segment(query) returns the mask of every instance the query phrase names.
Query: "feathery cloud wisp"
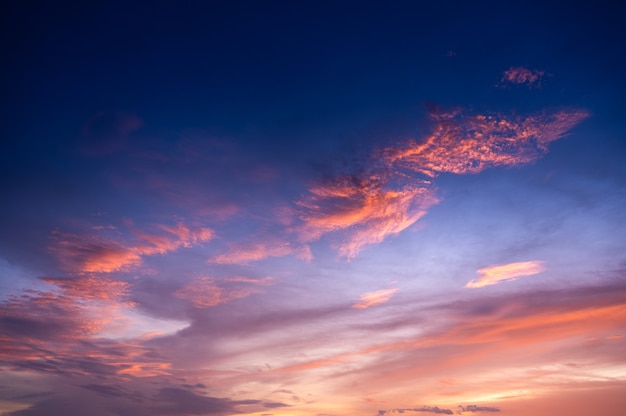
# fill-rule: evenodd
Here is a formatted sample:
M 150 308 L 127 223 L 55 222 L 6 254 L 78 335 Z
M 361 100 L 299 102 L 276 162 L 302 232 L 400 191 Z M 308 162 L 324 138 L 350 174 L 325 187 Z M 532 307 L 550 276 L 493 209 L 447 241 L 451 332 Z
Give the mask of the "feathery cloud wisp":
M 384 303 L 391 299 L 398 290 L 396 287 L 391 289 L 385 289 L 366 293 L 360 296 L 359 300 L 351 308 L 358 309 L 365 309 L 379 304 Z
M 479 278 L 472 280 L 464 286 L 468 288 L 477 288 L 497 284 L 502 282 L 515 280 L 521 277 L 533 275 L 540 273 L 546 270 L 543 261 L 535 260 L 533 261 L 521 262 L 489 266 L 478 269 L 477 272 L 480 276 Z

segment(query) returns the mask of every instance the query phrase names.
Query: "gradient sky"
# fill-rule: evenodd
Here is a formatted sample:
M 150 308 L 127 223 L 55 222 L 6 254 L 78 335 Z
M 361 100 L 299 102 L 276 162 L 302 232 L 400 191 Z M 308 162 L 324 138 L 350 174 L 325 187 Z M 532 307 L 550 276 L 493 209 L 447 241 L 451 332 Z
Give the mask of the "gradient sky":
M 579 8 L 547 2 L 441 2 L 191 2 L 22 2 L 12 1 L 2 6 L 2 148 L 0 162 L 0 414 L 8 416 L 189 416 L 193 415 L 318 416 L 456 415 L 553 416 L 621 415 L 626 407 L 626 264 L 626 30 L 618 7 L 594 2 Z

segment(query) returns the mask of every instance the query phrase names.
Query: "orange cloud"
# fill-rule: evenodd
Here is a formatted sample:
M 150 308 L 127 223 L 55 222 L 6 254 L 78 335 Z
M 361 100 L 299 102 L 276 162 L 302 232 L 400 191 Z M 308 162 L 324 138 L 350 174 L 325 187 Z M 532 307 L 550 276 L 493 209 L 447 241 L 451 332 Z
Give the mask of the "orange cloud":
M 371 307 L 379 304 L 384 303 L 391 299 L 398 290 L 396 287 L 391 289 L 385 289 L 366 293 L 360 296 L 359 300 L 351 308 L 359 309 L 363 309 Z
M 210 263 L 225 264 L 244 264 L 265 259 L 269 257 L 280 257 L 293 254 L 299 259 L 308 261 L 312 260 L 312 255 L 309 247 L 305 245 L 298 246 L 288 242 L 274 241 L 272 242 L 256 242 L 244 244 L 229 244 L 229 251 L 223 254 L 217 256 L 209 261 Z
M 541 78 L 545 75 L 545 71 L 535 70 L 531 70 L 527 68 L 521 67 L 511 67 L 504 72 L 501 82 L 508 82 L 516 84 L 523 84 L 525 83 L 529 86 L 539 82 Z
M 359 174 L 342 175 L 311 187 L 307 196 L 297 202 L 303 225 L 294 228 L 303 242 L 314 241 L 329 233 L 343 232 L 336 246 L 342 256 L 352 259 L 366 246 L 382 242 L 385 238 L 405 230 L 425 215 L 430 207 L 438 203 L 434 187 L 430 180 L 445 172 L 459 174 L 475 174 L 492 167 L 521 165 L 533 162 L 547 152 L 549 143 L 563 137 L 565 133 L 588 116 L 586 111 L 562 111 L 549 114 L 545 113 L 522 117 L 506 117 L 498 114 L 490 115 L 462 115 L 460 110 L 449 112 L 435 110 L 430 114 L 433 124 L 432 133 L 421 141 L 410 140 L 399 146 L 386 148 L 379 151 L 366 163 L 370 166 Z M 421 174 L 425 177 L 419 178 L 414 174 Z
M 520 277 L 534 275 L 545 271 L 544 262 L 536 260 L 534 261 L 521 262 L 489 266 L 476 270 L 480 277 L 469 282 L 464 286 L 468 288 L 477 288 L 497 284 L 502 282 L 515 280 Z
M 240 286 L 232 288 L 220 287 L 212 277 L 203 276 L 191 282 L 175 292 L 175 296 L 187 300 L 191 301 L 194 306 L 198 308 L 206 308 L 216 306 L 220 304 L 227 303 L 236 299 L 243 298 L 255 293 L 261 292 L 257 287 L 245 286 Z M 257 285 L 261 283 L 253 279 L 237 280 L 245 278 L 230 278 L 236 280 L 230 280 L 239 282 L 252 283 Z
M 182 224 L 174 226 L 161 225 L 157 227 L 164 232 L 157 234 L 150 234 L 137 230 L 133 231 L 134 241 L 124 242 L 119 238 L 112 238 L 102 234 L 76 234 L 57 231 L 53 233 L 55 244 L 51 249 L 56 252 L 62 265 L 67 272 L 80 274 L 89 273 L 108 273 L 127 269 L 141 265 L 144 257 L 176 251 L 180 248 L 188 248 L 196 244 L 210 240 L 213 236 L 213 231 L 207 228 L 200 227 L 192 228 Z M 107 231 L 103 229 L 95 231 Z
M 444 172 L 460 174 L 475 174 L 492 167 L 521 165 L 535 161 L 547 152 L 549 143 L 563 137 L 565 133 L 590 115 L 584 111 L 562 111 L 550 114 L 541 114 L 524 117 L 507 117 L 500 115 L 477 115 L 463 116 L 460 111 L 448 112 L 436 111 L 430 115 L 434 122 L 433 133 L 422 142 L 410 141 L 401 148 L 385 148 L 384 157 L 390 168 L 403 168 L 432 177 Z
M 474 386 L 478 373 L 494 377 L 498 385 L 492 389 L 502 392 L 511 381 L 510 376 L 525 367 L 533 368 L 542 364 L 553 366 L 555 362 L 582 362 L 589 358 L 589 346 L 582 341 L 586 336 L 595 335 L 604 337 L 620 331 L 626 323 L 626 307 L 623 288 L 616 287 L 613 291 L 593 289 L 565 294 L 558 291 L 531 293 L 521 296 L 517 294 L 497 299 L 478 299 L 463 303 L 455 302 L 440 309 L 431 307 L 409 315 L 418 316 L 428 311 L 428 320 L 433 325 L 429 328 L 424 326 L 424 320 L 406 317 L 402 326 L 392 325 L 388 329 L 414 335 L 398 338 L 387 335 L 384 329 L 378 326 L 370 338 L 371 343 L 356 349 L 327 350 L 313 359 L 307 358 L 298 362 L 290 362 L 275 371 L 281 373 L 323 371 L 326 376 L 349 376 L 365 385 L 393 385 L 398 389 L 405 387 L 412 392 L 415 388 L 415 374 L 419 373 L 426 391 L 434 377 L 451 377 L 466 386 Z M 605 347 L 603 356 L 598 345 L 595 350 L 596 364 L 603 367 L 622 362 L 622 349 Z M 524 388 L 536 386 L 536 376 L 529 380 L 522 374 L 513 382 Z M 431 393 L 439 396 L 443 394 L 441 385 L 437 385 Z M 489 386 L 484 386 L 473 393 L 487 394 Z M 554 370 L 554 375 L 558 377 L 564 368 L 560 367 Z M 606 343 L 620 343 L 624 339 L 614 339 Z M 514 363 L 507 369 L 502 363 Z
M 318 186 L 310 190 L 310 199 L 299 202 L 302 212 L 301 218 L 305 224 L 299 230 L 301 236 L 306 242 L 318 239 L 324 234 L 340 230 L 345 232 L 344 239 L 336 245 L 341 255 L 352 259 L 366 246 L 382 242 L 387 236 L 399 233 L 412 225 L 425 215 L 428 208 L 438 202 L 433 191 L 422 184 L 412 184 L 406 185 L 397 190 L 386 189 L 385 182 L 376 177 L 360 180 L 349 177 L 343 177 L 330 184 Z

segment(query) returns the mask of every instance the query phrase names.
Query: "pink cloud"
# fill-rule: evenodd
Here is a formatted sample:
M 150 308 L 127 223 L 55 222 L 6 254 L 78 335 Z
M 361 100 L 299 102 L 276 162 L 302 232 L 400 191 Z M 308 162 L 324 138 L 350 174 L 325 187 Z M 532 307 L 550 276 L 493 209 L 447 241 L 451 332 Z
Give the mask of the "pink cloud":
M 535 84 L 539 85 L 539 82 L 544 75 L 545 75 L 545 71 L 536 70 L 532 70 L 527 68 L 521 67 L 511 67 L 504 72 L 501 82 L 508 82 L 516 84 L 527 84 L 529 87 Z
M 272 277 L 266 277 L 257 279 L 237 276 L 238 277 L 227 277 L 223 279 L 225 282 L 246 283 L 261 285 L 265 286 L 273 284 L 274 280 Z
M 530 163 L 538 159 L 548 151 L 548 144 L 563 137 L 567 132 L 590 115 L 584 111 L 561 111 L 548 114 L 544 113 L 523 117 L 507 117 L 499 114 L 483 115 L 463 115 L 460 110 L 451 112 L 435 112 L 430 115 L 434 123 L 432 133 L 420 142 L 410 140 L 402 146 L 385 149 L 384 158 L 390 169 L 402 168 L 423 174 L 431 178 L 445 172 L 460 174 L 476 174 L 488 168 L 503 166 L 516 166 Z
M 395 294 L 398 290 L 396 287 L 391 289 L 385 289 L 372 292 L 368 292 L 361 295 L 359 299 L 351 308 L 358 309 L 363 309 L 367 308 L 384 303 L 390 300 Z
M 100 232 L 85 234 L 78 234 L 55 231 L 53 235 L 55 243 L 51 248 L 58 256 L 60 262 L 66 271 L 70 273 L 107 273 L 126 270 L 141 265 L 145 256 L 160 255 L 175 251 L 181 248 L 187 248 L 212 239 L 214 234 L 212 230 L 204 227 L 190 227 L 183 224 L 178 224 L 174 226 L 159 225 L 160 233 L 148 233 L 137 230 L 132 230 L 133 238 L 117 236 L 115 238 Z M 106 229 L 101 229 L 93 231 L 106 231 Z
M 242 244 L 229 244 L 229 250 L 225 253 L 219 255 L 209 260 L 210 263 L 223 264 L 246 264 L 252 262 L 259 261 L 271 257 L 281 257 L 289 255 L 294 255 L 299 259 L 308 261 L 312 260 L 312 255 L 308 245 L 297 245 L 289 242 L 279 241 L 259 241 Z
M 330 183 L 311 188 L 308 200 L 298 201 L 304 225 L 297 229 L 303 241 L 313 241 L 330 232 L 344 231 L 344 239 L 336 244 L 340 254 L 350 259 L 355 258 L 364 247 L 379 243 L 388 236 L 396 234 L 408 228 L 426 214 L 428 208 L 438 202 L 433 191 L 422 184 L 408 184 L 396 189 L 387 189 L 385 179 L 373 176 L 368 178 L 341 177 Z
M 243 286 L 228 287 L 220 286 L 213 277 L 203 276 L 194 280 L 175 292 L 175 296 L 182 299 L 189 300 L 196 308 L 207 308 L 230 302 L 234 300 L 246 297 L 252 294 L 260 292 L 259 285 L 267 285 L 271 283 L 272 278 L 268 277 L 261 279 L 252 279 L 237 277 L 222 279 L 226 282 L 234 282 L 248 284 Z
M 542 272 L 546 270 L 543 261 L 534 260 L 534 261 L 521 262 L 498 265 L 493 265 L 478 269 L 477 272 L 480 276 L 479 278 L 472 280 L 464 286 L 468 288 L 478 288 L 486 286 L 498 284 L 504 282 L 515 280 L 521 277 L 534 275 Z

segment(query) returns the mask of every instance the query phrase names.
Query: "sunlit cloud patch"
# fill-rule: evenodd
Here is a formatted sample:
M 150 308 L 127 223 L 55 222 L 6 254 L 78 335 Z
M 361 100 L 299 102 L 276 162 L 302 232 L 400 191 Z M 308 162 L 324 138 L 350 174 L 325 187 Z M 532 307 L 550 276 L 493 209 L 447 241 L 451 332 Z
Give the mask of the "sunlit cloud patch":
M 536 275 L 546 270 L 543 261 L 534 260 L 534 261 L 521 262 L 498 265 L 489 266 L 478 269 L 477 272 L 481 277 L 472 280 L 464 286 L 468 288 L 478 288 L 515 280 L 521 277 Z
M 358 309 L 364 309 L 387 302 L 393 297 L 398 290 L 397 288 L 393 288 L 389 289 L 385 289 L 372 292 L 368 292 L 361 295 L 357 302 L 351 308 Z

